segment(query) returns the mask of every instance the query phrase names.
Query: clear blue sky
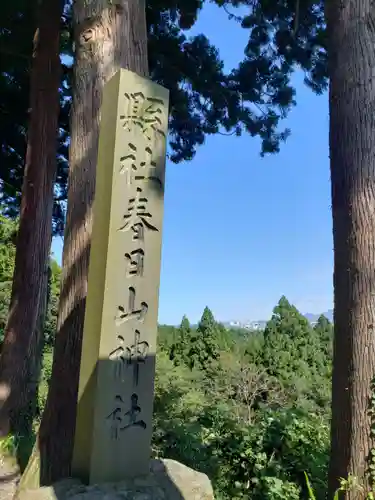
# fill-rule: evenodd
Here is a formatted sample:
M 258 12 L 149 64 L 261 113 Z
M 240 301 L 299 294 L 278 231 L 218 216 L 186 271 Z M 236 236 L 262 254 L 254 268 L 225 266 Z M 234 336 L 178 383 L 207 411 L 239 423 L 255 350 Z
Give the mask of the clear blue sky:
M 262 159 L 259 155 L 259 141 L 246 136 L 241 138 L 217 136 L 208 139 L 191 162 L 178 165 L 168 164 L 166 188 L 159 321 L 172 324 L 179 323 L 184 313 L 193 322 L 197 322 L 206 304 L 212 309 L 218 320 L 241 319 L 268 319 L 274 306 L 283 294 L 303 312 L 319 313 L 332 308 L 332 276 L 333 262 L 328 149 L 328 106 L 327 95 L 317 97 L 302 83 L 302 74 L 296 77 L 297 105 L 284 124 L 292 129 L 292 134 L 280 154 Z M 223 11 L 210 4 L 203 12 L 193 32 L 204 32 L 218 48 L 228 68 L 234 67 L 241 58 L 246 41 L 246 32 L 227 19 Z M 58 240 L 52 245 L 55 256 L 60 262 L 62 242 Z

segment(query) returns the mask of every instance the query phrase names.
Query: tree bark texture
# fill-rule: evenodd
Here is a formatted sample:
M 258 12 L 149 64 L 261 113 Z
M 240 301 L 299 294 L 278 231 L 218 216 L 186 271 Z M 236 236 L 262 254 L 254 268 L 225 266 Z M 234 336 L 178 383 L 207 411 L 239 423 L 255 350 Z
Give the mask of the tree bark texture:
M 8 433 L 10 427 L 17 427 L 19 413 L 28 405 L 28 386 L 33 360 L 34 344 L 37 340 L 34 334 L 36 330 L 40 299 L 46 264 L 49 258 L 52 226 L 53 190 L 57 167 L 56 156 L 59 104 L 60 61 L 59 54 L 59 30 L 62 5 L 62 0 L 44 0 L 39 3 L 37 24 L 38 28 L 35 34 L 30 87 L 30 108 L 31 108 L 22 196 L 11 301 L 8 320 L 5 331 L 5 337 L 0 359 L 0 431 L 3 435 Z M 14 433 L 21 429 L 13 428 Z
M 332 398 L 331 453 L 329 473 L 329 498 L 333 498 L 333 493 L 338 485 L 339 478 L 348 478 L 349 474 L 356 476 L 365 488 L 361 491 L 357 489 L 343 494 L 341 498 L 363 500 L 369 488 L 369 481 L 367 477 L 369 452 L 372 448 L 370 409 L 371 384 L 375 374 L 375 178 L 375 12 L 371 0 L 327 0 L 326 15 L 329 36 L 330 112 L 330 144 L 334 253 L 334 357 Z
M 35 341 L 33 344 L 34 351 L 32 358 L 33 363 L 31 368 L 30 399 L 29 397 L 32 407 L 32 412 L 33 417 L 39 412 L 38 403 L 39 385 L 43 362 L 43 352 L 45 344 L 44 329 L 46 316 L 48 308 L 50 296 L 50 283 L 51 269 L 48 261 L 47 260 L 40 294 L 39 308 L 35 334 Z
M 21 471 L 24 470 L 27 464 L 28 455 L 32 451 L 29 447 L 32 441 L 30 438 L 32 436 L 35 417 L 40 414 L 39 403 L 39 387 L 41 376 L 43 360 L 43 353 L 45 341 L 44 332 L 45 319 L 49 301 L 49 282 L 51 273 L 49 260 L 47 260 L 40 292 L 40 296 L 38 314 L 34 336 L 29 355 L 30 359 L 30 371 L 28 383 L 28 391 L 26 399 L 26 405 L 13 417 L 14 426 L 22 431 L 20 438 L 20 445 L 17 449 L 17 460 Z
M 148 75 L 147 37 L 144 0 L 76 0 L 74 4 L 74 14 L 75 58 L 71 123 L 70 165 L 67 216 L 64 242 L 62 280 L 57 330 L 50 388 L 39 434 L 40 483 L 44 485 L 68 476 L 70 472 L 73 449 L 81 352 L 92 226 L 92 206 L 94 197 L 101 102 L 104 84 L 122 67 L 144 76 Z M 36 471 L 35 467 L 31 465 L 29 471 Z

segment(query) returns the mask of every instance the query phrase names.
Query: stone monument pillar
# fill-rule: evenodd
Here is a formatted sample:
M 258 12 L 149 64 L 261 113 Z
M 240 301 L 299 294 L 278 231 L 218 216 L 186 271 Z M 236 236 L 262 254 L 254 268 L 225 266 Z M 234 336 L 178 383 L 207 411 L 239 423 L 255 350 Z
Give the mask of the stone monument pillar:
M 151 444 L 159 286 L 160 276 L 162 225 L 169 95 L 166 89 L 127 70 L 120 70 L 107 84 L 104 89 L 100 130 L 93 226 L 78 399 L 77 417 L 72 474 L 90 484 L 118 481 L 149 473 Z

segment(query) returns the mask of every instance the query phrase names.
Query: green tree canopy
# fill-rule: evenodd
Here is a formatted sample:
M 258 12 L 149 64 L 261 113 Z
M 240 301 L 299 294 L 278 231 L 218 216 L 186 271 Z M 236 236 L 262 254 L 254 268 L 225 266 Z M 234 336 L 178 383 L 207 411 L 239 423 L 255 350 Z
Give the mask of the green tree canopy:
M 208 307 L 205 307 L 203 314 L 194 335 L 191 336 L 190 347 L 188 356 L 189 360 L 189 364 L 191 368 L 195 367 L 206 370 L 212 366 L 213 362 L 219 360 L 219 350 L 218 341 L 219 329 L 212 312 Z
M 324 47 L 324 29 L 320 4 L 299 0 L 298 29 L 293 31 L 295 2 L 258 0 L 249 6 L 247 0 L 227 2 L 216 0 L 216 4 L 223 7 L 247 5 L 250 14 L 244 18 L 232 17 L 239 27 L 249 31 L 249 41 L 244 50 L 244 58 L 237 67 L 227 72 L 217 50 L 202 33 L 191 37 L 187 31 L 195 24 L 205 0 L 147 0 L 147 13 L 150 73 L 153 80 L 169 88 L 171 101 L 169 130 L 170 144 L 170 160 L 177 163 L 192 158 L 198 146 L 203 144 L 206 136 L 220 132 L 240 135 L 244 133 L 261 138 L 261 153 L 278 152 L 281 143 L 288 135 L 290 131 L 280 129 L 280 122 L 287 114 L 294 102 L 294 91 L 291 81 L 292 73 L 297 64 L 305 70 L 307 83 L 318 93 L 326 87 L 326 59 Z M 35 21 L 36 0 L 14 0 L 3 7 L 0 30 L 0 168 L 1 192 L 8 216 L 16 216 L 19 207 L 25 151 L 29 101 L 29 72 Z M 64 64 L 61 86 L 60 141 L 58 154 L 59 166 L 55 189 L 54 232 L 62 234 L 65 208 L 68 167 L 67 155 L 69 132 L 69 111 L 71 99 L 71 68 L 66 64 L 72 56 L 71 2 L 67 2 L 61 25 L 62 36 L 61 49 Z
M 197 328 L 192 328 L 187 317 L 184 316 L 178 329 L 176 339 L 170 350 L 170 358 L 176 366 L 183 364 L 191 369 L 196 368 L 203 370 L 211 368 L 213 363 L 219 359 L 219 343 L 223 336 L 223 327 L 215 319 L 210 309 L 206 307 Z
M 332 358 L 333 350 L 333 335 L 334 337 L 333 325 L 324 315 L 320 315 L 318 320 L 314 326 L 314 330 L 318 336 L 323 349 L 325 349 L 326 355 L 330 359 Z
M 177 337 L 175 341 L 171 347 L 170 354 L 170 360 L 174 361 L 175 366 L 182 364 L 189 365 L 189 355 L 192 332 L 189 320 L 186 315 L 184 315 L 181 322 L 180 326 L 177 331 Z
M 325 406 L 328 401 L 327 385 L 321 379 L 329 376 L 331 360 L 327 356 L 327 351 L 317 331 L 311 326 L 306 318 L 283 296 L 273 311 L 272 317 L 268 322 L 264 333 L 263 356 L 263 363 L 268 373 L 279 380 L 287 387 L 296 389 L 301 398 L 306 397 L 314 400 L 320 406 Z M 324 394 L 319 390 L 324 388 Z

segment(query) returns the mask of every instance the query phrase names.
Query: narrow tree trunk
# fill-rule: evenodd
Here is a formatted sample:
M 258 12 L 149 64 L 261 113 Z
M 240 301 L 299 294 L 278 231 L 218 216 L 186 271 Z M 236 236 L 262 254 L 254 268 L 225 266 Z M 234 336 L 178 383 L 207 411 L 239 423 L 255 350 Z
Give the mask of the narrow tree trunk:
M 141 75 L 148 75 L 147 38 L 144 0 L 93 0 L 89 2 L 77 0 L 74 5 L 75 41 L 75 57 L 70 155 L 70 168 L 67 217 L 64 243 L 62 281 L 51 383 L 39 434 L 39 452 L 35 449 L 21 485 L 35 484 L 33 476 L 40 466 L 40 479 L 42 484 L 48 484 L 61 478 L 69 476 L 73 449 L 80 361 L 87 285 L 92 219 L 92 205 L 94 197 L 100 111 L 104 84 L 121 68 L 127 68 Z
M 53 187 L 56 174 L 56 155 L 59 100 L 60 63 L 59 56 L 59 28 L 62 4 L 61 0 L 44 0 L 39 4 L 38 25 L 34 40 L 34 48 L 31 75 L 30 96 L 31 115 L 28 132 L 28 141 L 23 186 L 12 293 L 9 315 L 0 360 L 0 433 L 7 434 L 11 423 L 15 433 L 23 430 L 17 428 L 17 417 L 21 409 L 27 405 L 27 398 L 32 354 L 40 300 L 40 291 L 42 286 L 46 263 L 49 257 L 52 225 Z
M 342 494 L 345 499 L 364 499 L 370 483 L 365 477 L 368 467 L 369 452 L 373 446 L 370 429 L 369 404 L 372 380 L 375 375 L 375 182 L 375 25 L 374 8 L 370 0 L 327 0 L 326 11 L 329 37 L 330 107 L 330 143 L 334 252 L 334 293 L 335 297 L 333 390 L 332 395 L 332 443 L 329 476 L 329 498 L 331 499 L 340 477 L 348 478 L 349 473 L 357 477 L 365 487 L 362 492 L 358 490 Z
M 32 451 L 29 447 L 32 443 L 32 439 L 34 420 L 39 412 L 38 398 L 39 394 L 39 386 L 42 370 L 44 342 L 45 344 L 44 331 L 45 319 L 49 301 L 49 281 L 51 272 L 48 258 L 43 276 L 43 279 L 40 291 L 40 297 L 38 314 L 36 326 L 29 356 L 30 358 L 30 373 L 28 383 L 28 389 L 27 398 L 25 398 L 25 406 L 15 415 L 16 427 L 22 431 L 20 438 L 24 443 L 18 447 L 18 464 L 21 471 L 25 469 L 28 458 Z

